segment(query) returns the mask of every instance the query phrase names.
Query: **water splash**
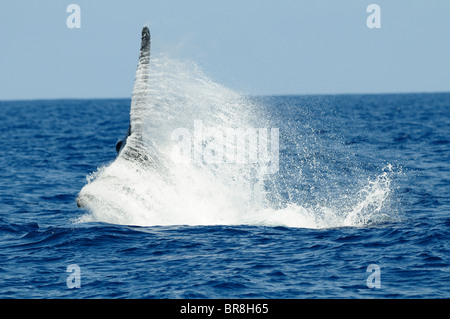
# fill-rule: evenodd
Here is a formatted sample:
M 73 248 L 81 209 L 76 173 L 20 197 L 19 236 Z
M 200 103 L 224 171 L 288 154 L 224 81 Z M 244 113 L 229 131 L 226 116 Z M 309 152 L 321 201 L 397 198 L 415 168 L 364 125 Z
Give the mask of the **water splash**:
M 174 155 L 174 149 L 180 141 L 173 138 L 173 132 L 181 128 L 194 133 L 196 123 L 200 120 L 204 128 L 211 128 L 222 133 L 230 129 L 271 128 L 272 123 L 270 117 L 260 105 L 208 79 L 195 64 L 177 61 L 161 56 L 151 60 L 149 78 L 147 106 L 141 110 L 143 143 L 135 144 L 132 138 L 127 144 L 140 149 L 141 155 L 149 159 L 148 165 L 128 157 L 121 157 L 88 176 L 88 184 L 81 190 L 79 197 L 87 211 L 77 221 L 82 222 L 99 221 L 109 223 L 146 226 L 159 225 L 254 225 L 320 228 L 351 226 L 362 226 L 387 220 L 389 216 L 383 210 L 389 197 L 392 169 L 388 167 L 359 190 L 351 189 L 332 203 L 316 201 L 313 205 L 308 199 L 291 196 L 296 191 L 291 182 L 303 176 L 285 176 L 278 174 L 263 174 L 259 168 L 260 163 L 248 160 L 250 147 L 249 140 L 234 140 L 234 148 L 246 150 L 247 161 L 227 161 L 227 154 L 223 154 L 223 161 L 207 162 L 202 155 L 214 145 L 214 137 L 205 138 L 195 147 L 195 132 L 187 145 L 193 146 L 188 161 L 178 161 Z

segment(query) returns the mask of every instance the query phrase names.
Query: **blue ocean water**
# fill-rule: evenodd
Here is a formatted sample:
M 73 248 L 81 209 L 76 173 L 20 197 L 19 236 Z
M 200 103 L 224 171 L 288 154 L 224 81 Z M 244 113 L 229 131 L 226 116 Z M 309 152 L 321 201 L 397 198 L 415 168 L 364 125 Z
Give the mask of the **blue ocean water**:
M 130 99 L 0 101 L 0 129 L 2 149 L 0 160 L 0 298 L 450 298 L 450 94 L 415 94 L 253 97 L 249 100 L 261 106 L 280 133 L 280 170 L 266 182 L 264 195 L 271 206 L 261 219 L 238 219 L 247 212 L 245 207 L 232 211 L 234 222 L 207 222 L 188 225 L 180 214 L 181 223 L 159 219 L 153 225 L 150 217 L 141 222 L 114 222 L 107 210 L 90 212 L 77 207 L 76 197 L 87 182 L 86 177 L 111 163 L 116 157 L 115 144 L 128 128 Z M 73 273 L 67 271 L 67 267 L 74 264 L 79 267 L 79 287 L 71 288 L 67 281 Z M 371 272 L 369 265 L 377 265 L 379 271 Z M 132 197 L 124 204 L 134 207 Z M 214 208 L 207 208 L 214 215 Z

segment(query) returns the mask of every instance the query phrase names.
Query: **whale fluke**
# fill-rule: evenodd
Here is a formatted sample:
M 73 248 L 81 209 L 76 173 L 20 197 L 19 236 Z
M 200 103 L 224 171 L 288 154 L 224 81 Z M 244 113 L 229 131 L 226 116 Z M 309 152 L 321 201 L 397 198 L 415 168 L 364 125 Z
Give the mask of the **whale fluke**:
M 140 54 L 136 72 L 133 90 L 131 98 L 130 117 L 130 124 L 125 138 L 116 144 L 116 150 L 119 156 L 121 156 L 127 159 L 140 160 L 143 162 L 148 160 L 146 156 L 141 154 L 140 150 L 145 146 L 142 135 L 143 125 L 143 115 L 148 104 L 148 95 L 149 85 L 148 80 L 151 42 L 149 27 L 145 26 L 142 30 Z

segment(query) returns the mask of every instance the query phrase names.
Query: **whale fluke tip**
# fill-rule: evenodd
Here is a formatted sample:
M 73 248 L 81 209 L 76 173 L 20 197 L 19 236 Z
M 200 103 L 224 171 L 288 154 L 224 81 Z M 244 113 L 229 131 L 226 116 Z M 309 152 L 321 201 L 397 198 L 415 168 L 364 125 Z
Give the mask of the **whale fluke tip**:
M 141 45 L 141 50 L 149 49 L 150 45 L 150 41 L 151 41 L 149 28 L 146 26 L 144 26 L 142 30 Z

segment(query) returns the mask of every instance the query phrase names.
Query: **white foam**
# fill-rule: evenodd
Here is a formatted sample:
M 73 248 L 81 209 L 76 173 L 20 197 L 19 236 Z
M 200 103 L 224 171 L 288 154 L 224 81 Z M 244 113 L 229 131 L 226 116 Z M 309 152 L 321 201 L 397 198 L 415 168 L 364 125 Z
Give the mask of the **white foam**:
M 309 206 L 306 202 L 272 203 L 267 198 L 279 198 L 279 196 L 266 196 L 264 185 L 266 176 L 260 175 L 253 165 L 232 163 L 212 164 L 175 161 L 173 155 L 174 142 L 171 138 L 171 133 L 180 126 L 192 130 L 195 120 L 201 120 L 203 125 L 223 130 L 230 128 L 266 127 L 270 121 L 258 114 L 257 106 L 238 94 L 211 81 L 193 64 L 176 61 L 163 57 L 151 60 L 148 89 L 149 103 L 142 116 L 144 143 L 139 145 L 151 161 L 151 165 L 143 165 L 139 162 L 119 157 L 113 162 L 102 167 L 96 172 L 88 176 L 88 183 L 80 192 L 79 197 L 88 211 L 77 220 L 82 223 L 93 221 L 120 224 L 146 226 L 165 225 L 255 225 L 318 228 L 353 226 L 363 226 L 370 223 L 382 221 L 385 216 L 383 208 L 390 193 L 390 167 L 372 180 L 368 179 L 367 184 L 360 190 L 347 195 L 353 200 L 337 200 L 339 205 L 321 205 Z M 126 147 L 138 146 L 131 138 Z M 275 189 L 281 193 L 289 190 Z

